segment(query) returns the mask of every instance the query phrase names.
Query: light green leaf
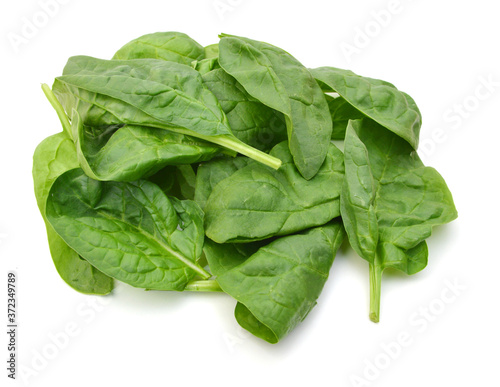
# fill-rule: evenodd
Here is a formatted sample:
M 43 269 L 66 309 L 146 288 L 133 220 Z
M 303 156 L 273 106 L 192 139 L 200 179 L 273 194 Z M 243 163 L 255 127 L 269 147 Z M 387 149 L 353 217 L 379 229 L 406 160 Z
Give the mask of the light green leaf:
M 221 158 L 212 160 L 206 163 L 202 163 L 198 168 L 196 176 L 196 186 L 194 199 L 202 209 L 204 209 L 207 201 L 215 186 L 220 182 L 248 164 L 250 161 L 248 158 L 240 157 L 234 158 Z
M 33 159 L 33 175 L 35 194 L 39 208 L 45 223 L 47 232 L 49 247 L 54 264 L 61 278 L 74 289 L 82 293 L 104 295 L 110 293 L 113 288 L 113 280 L 95 268 L 83 259 L 60 238 L 46 219 L 45 212 L 46 203 L 49 191 L 56 178 L 68 170 L 78 166 L 75 149 L 73 141 L 62 132 L 47 138 L 39 144 L 35 151 Z

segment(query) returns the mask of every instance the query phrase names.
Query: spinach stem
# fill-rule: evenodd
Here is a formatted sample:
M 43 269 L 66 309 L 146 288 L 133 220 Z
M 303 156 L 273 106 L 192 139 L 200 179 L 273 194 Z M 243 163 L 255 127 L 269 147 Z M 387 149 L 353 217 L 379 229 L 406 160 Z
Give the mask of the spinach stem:
M 213 292 L 222 292 L 222 290 L 216 280 L 195 280 L 197 281 L 192 281 L 187 284 L 184 290 L 187 291 L 192 291 Z
M 52 106 L 55 110 L 63 127 L 64 132 L 68 135 L 71 140 L 72 137 L 71 125 L 67 116 L 61 104 L 50 88 L 47 84 L 43 83 L 42 85 L 42 89 L 46 97 Z
M 376 264 L 369 264 L 370 286 L 370 312 L 369 317 L 372 322 L 379 322 L 380 309 L 381 287 L 382 268 Z
M 280 159 L 272 156 L 266 153 L 252 147 L 237 139 L 223 136 L 209 136 L 197 135 L 197 137 L 235 151 L 248 157 L 264 164 L 274 169 L 279 169 L 282 163 Z

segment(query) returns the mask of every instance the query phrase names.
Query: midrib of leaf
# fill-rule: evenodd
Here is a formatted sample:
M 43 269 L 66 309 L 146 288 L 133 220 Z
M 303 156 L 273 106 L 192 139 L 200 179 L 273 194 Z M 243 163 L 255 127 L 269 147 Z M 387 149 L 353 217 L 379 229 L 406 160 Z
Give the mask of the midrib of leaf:
M 174 92 L 177 97 L 188 100 L 189 105 L 194 104 L 201 105 L 199 100 L 193 97 L 186 93 L 173 88 L 172 87 L 156 81 L 148 79 L 143 79 L 130 76 L 114 75 L 114 77 L 120 78 L 124 78 L 124 84 L 127 79 L 132 78 L 160 85 L 170 91 Z M 96 91 L 85 87 L 79 84 L 67 82 L 58 78 L 59 81 L 77 88 L 85 90 L 96 95 L 101 95 L 114 100 L 121 101 L 126 104 L 133 107 L 138 110 L 156 120 L 160 120 L 145 111 L 139 106 L 134 105 L 128 102 L 123 101 L 114 96 L 110 95 L 104 91 Z M 215 119 L 216 122 L 220 124 L 220 120 L 217 116 L 212 110 L 205 106 L 203 106 L 203 110 L 208 110 Z M 106 111 L 108 110 L 94 102 L 86 101 L 84 102 L 92 103 Z M 71 75 L 66 76 L 71 77 L 78 76 L 78 74 Z M 163 107 L 164 109 L 168 109 L 168 105 Z M 96 76 L 90 75 L 83 75 L 86 76 L 94 77 Z M 78 98 L 84 100 L 79 95 Z M 161 92 L 164 93 L 165 91 Z
M 281 160 L 264 152 L 258 150 L 237 139 L 231 132 L 223 134 L 208 136 L 186 128 L 178 126 L 164 124 L 156 118 L 145 112 L 143 110 L 123 101 L 126 105 L 131 106 L 158 122 L 154 124 L 156 125 L 144 123 L 129 123 L 135 125 L 140 125 L 153 128 L 158 128 L 168 130 L 202 139 L 202 140 L 219 145 L 231 151 L 235 151 L 270 167 L 277 170 L 281 165 Z M 101 105 L 95 102 L 92 102 L 78 96 L 79 100 L 92 104 L 102 109 L 112 115 L 120 122 L 122 122 L 122 120 Z M 97 93 L 90 90 L 84 89 L 94 94 L 94 96 L 106 94 Z M 106 95 L 106 97 L 119 101 L 117 98 L 111 97 Z M 215 113 L 211 109 L 205 108 L 211 112 L 215 117 Z M 218 127 L 222 125 L 222 122 L 217 122 Z M 72 86 L 73 87 L 79 88 L 79 86 Z
M 174 250 L 169 246 L 161 241 L 157 239 L 151 234 L 146 232 L 142 229 L 134 225 L 119 219 L 104 211 L 97 210 L 88 204 L 84 202 L 82 202 L 91 210 L 109 220 L 116 222 L 124 223 L 128 227 L 130 227 L 143 236 L 147 239 L 157 244 L 177 259 L 200 275 L 202 278 L 207 279 L 211 277 L 211 274 L 206 271 L 195 263 L 190 260 Z M 90 227 L 103 232 L 99 229 L 86 224 L 86 227 Z M 155 223 L 155 228 L 159 231 L 157 227 Z M 149 260 L 147 256 L 144 257 Z M 154 264 L 150 261 L 154 266 Z

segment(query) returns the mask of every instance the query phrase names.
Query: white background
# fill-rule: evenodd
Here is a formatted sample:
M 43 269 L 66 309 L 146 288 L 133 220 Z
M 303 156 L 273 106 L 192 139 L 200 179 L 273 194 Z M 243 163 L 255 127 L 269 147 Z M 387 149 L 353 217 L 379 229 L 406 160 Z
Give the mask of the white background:
M 353 386 L 492 385 L 498 382 L 500 324 L 498 276 L 500 272 L 498 186 L 500 65 L 498 9 L 494 0 L 457 1 L 401 0 L 391 7 L 391 1 L 273 1 L 269 0 L 133 1 L 67 0 L 44 19 L 42 2 L 5 0 L 0 7 L 1 43 L 0 225 L 1 287 L 5 292 L 7 270 L 18 271 L 19 329 L 18 357 L 25 370 L 25 384 L 33 386 L 174 385 L 232 386 L 277 385 Z M 70 55 L 85 54 L 107 59 L 124 43 L 146 33 L 171 30 L 183 31 L 204 45 L 216 42 L 218 33 L 224 32 L 266 41 L 288 50 L 308 67 L 327 65 L 351 69 L 359 74 L 387 80 L 414 97 L 422 111 L 421 154 L 426 163 L 435 167 L 445 178 L 453 194 L 460 215 L 457 221 L 436 230 L 429 240 L 430 255 L 427 269 L 411 277 L 387 272 L 384 276 L 380 324 L 368 320 L 368 265 L 351 251 L 340 252 L 332 268 L 331 276 L 316 307 L 304 323 L 278 345 L 270 345 L 241 331 L 233 316 L 234 300 L 222 294 L 183 294 L 147 292 L 121 285 L 102 307 L 98 298 L 77 294 L 59 278 L 49 255 L 43 223 L 36 206 L 31 179 L 31 158 L 36 145 L 47 136 L 61 130 L 57 117 L 43 95 L 39 83 L 52 83 Z M 69 323 L 77 333 L 58 348 L 52 344 L 54 335 L 60 338 Z M 0 384 L 6 382 L 6 341 L 2 337 Z M 40 27 L 28 37 L 23 27 L 35 18 Z M 405 346 L 398 350 L 393 343 L 406 334 Z M 24 32 L 24 41 L 17 45 L 10 41 Z M 386 346 L 392 347 L 393 359 L 386 355 Z M 357 51 L 346 55 L 346 46 Z M 357 376 L 367 382 L 354 383 Z M 490 82 L 490 90 L 480 85 Z M 0 310 L 5 313 L 6 300 Z

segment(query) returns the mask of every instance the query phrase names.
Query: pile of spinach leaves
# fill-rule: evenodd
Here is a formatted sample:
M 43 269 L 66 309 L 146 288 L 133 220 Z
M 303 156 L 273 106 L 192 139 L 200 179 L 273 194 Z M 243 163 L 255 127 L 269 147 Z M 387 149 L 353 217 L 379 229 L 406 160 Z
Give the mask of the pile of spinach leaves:
M 450 191 L 437 171 L 423 165 L 416 152 L 422 117 L 413 99 L 388 82 L 356 75 L 351 71 L 330 67 L 308 69 L 287 52 L 270 44 L 236 36 L 221 34 L 219 43 L 204 47 L 181 32 L 147 34 L 126 44 L 109 60 L 80 56 L 72 57 L 51 88 L 43 84 L 42 89 L 58 115 L 63 131 L 45 139 L 35 150 L 33 172 L 36 198 L 46 226 L 50 250 L 59 275 L 72 287 L 81 293 L 103 295 L 112 292 L 114 280 L 149 290 L 202 291 L 224 292 L 238 300 L 234 315 L 241 326 L 270 343 L 278 342 L 306 317 L 316 303 L 329 274 L 335 255 L 346 235 L 354 250 L 369 263 L 371 299 L 370 318 L 378 322 L 382 271 L 391 267 L 412 275 L 426 267 L 428 252 L 426 242 L 434 226 L 452 221 L 457 215 Z M 344 140 L 342 152 L 332 140 Z

